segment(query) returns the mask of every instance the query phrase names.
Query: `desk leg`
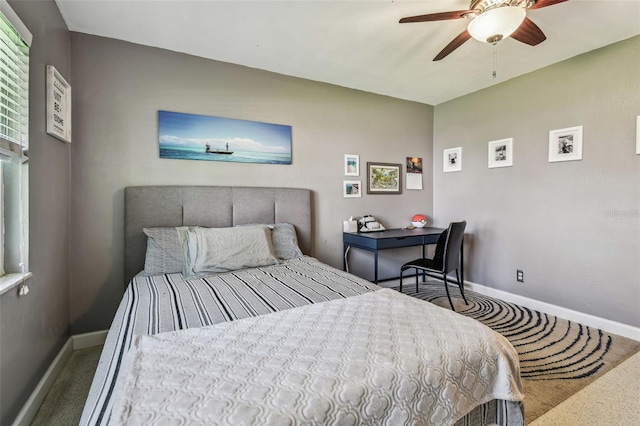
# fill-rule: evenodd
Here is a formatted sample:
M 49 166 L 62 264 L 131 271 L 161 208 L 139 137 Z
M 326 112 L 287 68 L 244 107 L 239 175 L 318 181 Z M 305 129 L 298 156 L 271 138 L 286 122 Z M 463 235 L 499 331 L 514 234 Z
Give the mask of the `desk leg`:
M 423 260 L 426 257 L 425 246 L 423 243 L 422 247 L 422 251 L 421 252 Z M 426 281 L 426 274 L 424 270 L 422 273 L 422 282 L 425 283 Z
M 376 249 L 374 252 L 374 283 L 377 284 L 378 284 L 378 252 Z
M 464 287 L 464 237 L 463 235 L 460 251 L 460 274 L 461 286 Z

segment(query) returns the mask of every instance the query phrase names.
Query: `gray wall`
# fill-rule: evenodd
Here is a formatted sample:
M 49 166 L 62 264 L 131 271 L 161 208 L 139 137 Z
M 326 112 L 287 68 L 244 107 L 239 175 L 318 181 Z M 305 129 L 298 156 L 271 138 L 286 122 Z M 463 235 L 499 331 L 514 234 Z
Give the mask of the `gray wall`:
M 27 296 L 17 298 L 17 289 L 3 295 L 0 299 L 0 424 L 10 424 L 68 337 L 69 321 L 69 279 L 68 234 L 70 175 L 70 152 L 71 146 L 47 135 L 45 125 L 45 65 L 52 64 L 72 85 L 69 51 L 70 36 L 65 24 L 53 0 L 41 1 L 8 1 L 33 35 L 30 59 L 30 188 L 30 266 L 33 276 L 27 283 L 31 291 Z
M 67 31 L 53 0 L 9 2 L 34 35 L 31 57 L 30 262 L 34 277 L 28 282 L 32 293 L 19 299 L 14 291 L 0 297 L 0 423 L 9 425 L 68 336 L 71 321 L 73 334 L 108 328 L 123 290 L 123 188 L 128 185 L 169 184 L 282 186 L 311 188 L 314 192 L 315 257 L 341 267 L 341 221 L 350 215 L 375 214 L 387 227 L 402 227 L 416 211 L 437 218 L 436 226 L 461 218 L 469 220 L 468 279 L 482 284 L 633 325 L 640 325 L 637 309 L 640 287 L 640 157 L 634 154 L 635 116 L 640 114 L 640 37 L 628 40 L 436 107 L 413 103 L 175 53 Z M 286 124 L 293 126 L 293 165 L 281 166 L 166 160 L 158 159 L 156 110 L 160 109 Z M 403 162 L 406 156 L 422 156 L 425 164 L 424 191 L 406 191 L 400 196 L 365 195 L 360 199 L 341 198 L 344 153 L 359 154 L 363 165 L 368 161 Z M 45 64 L 53 64 L 73 86 L 74 142 L 69 146 L 45 134 Z M 548 130 L 576 125 L 584 125 L 584 160 L 570 163 L 547 163 Z M 514 137 L 514 167 L 487 170 L 487 141 Z M 463 173 L 442 174 L 442 149 L 457 146 L 464 146 Z M 370 277 L 370 256 L 353 252 L 354 272 Z M 400 254 L 382 256 L 383 276 L 395 273 Z M 524 269 L 526 284 L 515 284 L 515 268 Z M 364 166 L 359 179 L 366 183 Z
M 431 216 L 432 185 L 429 167 L 425 170 L 423 191 L 403 191 L 402 195 L 365 195 L 359 199 L 343 199 L 342 191 L 343 173 L 343 154 L 359 154 L 363 166 L 368 161 L 404 163 L 406 156 L 421 156 L 427 165 L 432 163 L 433 108 L 429 106 L 157 49 L 78 33 L 71 33 L 71 53 L 73 73 L 74 141 L 72 152 L 71 241 L 71 325 L 73 334 L 108 328 L 124 288 L 123 273 L 123 188 L 130 185 L 167 184 L 275 186 L 308 188 L 314 191 L 315 257 L 337 267 L 342 267 L 342 221 L 352 215 L 375 214 L 387 226 L 398 227 L 408 224 L 413 213 L 420 212 Z M 293 134 L 293 165 L 263 165 L 222 162 L 159 159 L 157 113 L 158 109 L 291 125 Z M 362 166 L 360 179 L 366 183 L 366 171 Z M 362 259 L 370 267 L 372 259 Z
M 439 222 L 462 218 L 468 221 L 469 280 L 495 288 L 634 326 L 640 326 L 640 157 L 635 154 L 636 116 L 640 114 L 640 36 L 591 52 L 479 92 L 439 105 L 435 108 L 434 157 L 434 213 Z M 548 132 L 552 130 L 583 125 L 583 161 L 548 163 Z M 513 136 L 514 167 L 491 169 L 487 168 L 487 142 Z M 442 173 L 443 149 L 463 146 L 463 172 Z M 516 283 L 516 269 L 524 269 L 525 284 Z

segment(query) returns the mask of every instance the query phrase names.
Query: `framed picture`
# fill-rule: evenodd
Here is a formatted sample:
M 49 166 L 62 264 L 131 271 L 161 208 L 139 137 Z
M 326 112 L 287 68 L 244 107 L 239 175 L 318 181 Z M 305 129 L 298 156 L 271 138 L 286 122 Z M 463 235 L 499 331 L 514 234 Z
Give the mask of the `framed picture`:
M 51 65 L 46 65 L 46 130 L 48 134 L 53 136 L 64 142 L 71 143 L 72 132 L 71 111 L 71 87 L 58 71 Z
M 361 181 L 348 181 L 344 180 L 343 183 L 343 198 L 361 198 Z
M 443 172 L 456 172 L 462 170 L 462 147 L 457 147 L 455 148 L 445 149 L 443 157 Z
M 344 172 L 345 176 L 359 176 L 360 172 L 359 173 L 360 164 L 359 155 L 345 154 L 344 157 Z
M 640 155 L 640 115 L 636 117 L 636 154 Z
M 406 172 L 409 173 L 413 173 L 420 174 L 424 171 L 423 170 L 422 158 L 418 157 L 407 157 L 406 160 Z
M 549 131 L 549 162 L 568 161 L 582 160 L 582 126 L 568 128 Z
M 513 139 L 511 138 L 488 142 L 488 167 L 490 168 L 509 167 L 513 165 L 513 154 L 512 147 Z
M 422 182 L 423 164 L 421 157 L 406 157 L 406 179 L 405 186 L 407 190 L 422 190 L 423 188 Z
M 367 189 L 367 194 L 402 194 L 402 164 L 385 163 L 367 162 L 367 168 L 368 172 Z
M 253 163 L 287 165 L 292 163 L 291 147 L 292 143 L 292 126 L 243 120 L 158 110 L 158 119 L 159 157 L 168 159 L 218 161 L 241 163 Z

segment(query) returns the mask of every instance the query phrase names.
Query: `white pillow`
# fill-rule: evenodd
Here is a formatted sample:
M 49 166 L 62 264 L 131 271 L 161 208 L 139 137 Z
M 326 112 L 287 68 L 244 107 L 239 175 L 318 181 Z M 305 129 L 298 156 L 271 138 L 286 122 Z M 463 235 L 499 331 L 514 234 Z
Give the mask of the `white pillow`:
M 254 224 L 238 225 L 236 226 L 247 226 L 264 225 L 269 227 L 272 231 L 271 235 L 274 253 L 280 260 L 288 260 L 303 257 L 304 255 L 298 245 L 298 242 L 296 230 L 293 224 L 289 223 L 261 224 L 255 222 Z
M 271 236 L 271 229 L 263 224 L 254 226 L 221 228 L 177 228 L 183 243 L 185 263 L 185 269 L 183 273 L 188 277 L 199 276 L 214 273 L 226 272 L 241 269 L 272 265 L 280 263 L 274 253 Z

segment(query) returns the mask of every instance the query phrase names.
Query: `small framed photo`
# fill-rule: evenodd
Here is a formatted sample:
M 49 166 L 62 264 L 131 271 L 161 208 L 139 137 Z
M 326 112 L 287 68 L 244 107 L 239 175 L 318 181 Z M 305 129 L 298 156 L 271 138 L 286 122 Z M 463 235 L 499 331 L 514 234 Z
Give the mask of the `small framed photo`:
M 343 183 L 343 198 L 361 198 L 361 181 L 348 181 L 344 180 Z
M 414 173 L 419 174 L 423 173 L 423 167 L 422 158 L 418 157 L 407 157 L 406 160 L 406 172 L 409 173 Z
M 488 142 L 488 167 L 490 168 L 509 167 L 513 165 L 513 139 L 511 138 Z
M 640 155 L 640 115 L 636 117 L 636 154 Z
M 360 170 L 360 164 L 359 155 L 345 154 L 344 157 L 344 172 L 345 176 L 360 176 L 359 168 Z
M 368 194 L 402 194 L 402 164 L 367 162 L 367 168 L 368 172 L 367 189 Z
M 462 147 L 457 147 L 455 148 L 445 149 L 443 157 L 443 172 L 457 172 L 462 170 Z
M 582 139 L 583 127 L 580 126 L 549 131 L 549 162 L 568 161 L 582 160 Z

